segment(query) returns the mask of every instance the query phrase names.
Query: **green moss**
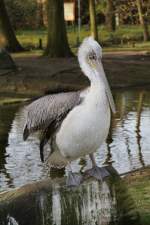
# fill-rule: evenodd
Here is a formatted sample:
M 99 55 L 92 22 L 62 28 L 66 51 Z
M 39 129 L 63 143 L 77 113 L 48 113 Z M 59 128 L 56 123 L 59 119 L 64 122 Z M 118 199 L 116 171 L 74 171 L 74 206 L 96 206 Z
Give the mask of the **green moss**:
M 134 200 L 140 214 L 141 220 L 141 224 L 144 225 L 149 225 L 150 223 L 150 169 L 148 168 L 147 168 L 140 174 L 136 174 L 128 180 L 128 176 L 127 179 L 127 183 L 129 191 Z

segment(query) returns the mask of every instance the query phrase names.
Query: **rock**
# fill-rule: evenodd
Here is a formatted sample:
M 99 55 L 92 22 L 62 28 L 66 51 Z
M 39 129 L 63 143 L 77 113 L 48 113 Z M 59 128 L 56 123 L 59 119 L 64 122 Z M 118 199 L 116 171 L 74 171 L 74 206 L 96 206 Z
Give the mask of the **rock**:
M 0 49 L 0 71 L 3 70 L 7 69 L 5 70 L 11 69 L 12 70 L 16 68 L 16 66 L 12 58 L 8 52 L 4 49 Z
M 100 182 L 94 179 L 86 179 L 79 187 L 73 188 L 67 188 L 65 184 L 65 177 L 49 179 L 31 184 L 26 185 L 20 188 L 0 194 L 0 224 L 5 225 L 11 224 L 16 225 L 82 225 L 125 225 L 129 224 L 136 225 L 140 225 L 140 220 L 139 215 L 132 199 L 128 192 L 124 182 L 119 177 L 115 170 L 111 167 L 106 167 L 110 174 L 110 176 L 102 182 Z

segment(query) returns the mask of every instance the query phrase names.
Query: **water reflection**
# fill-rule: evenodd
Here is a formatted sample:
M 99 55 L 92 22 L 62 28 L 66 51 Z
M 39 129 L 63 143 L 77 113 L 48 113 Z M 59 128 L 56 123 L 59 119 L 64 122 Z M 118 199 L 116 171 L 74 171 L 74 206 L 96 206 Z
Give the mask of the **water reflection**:
M 150 90 L 135 90 L 131 91 L 116 91 L 115 96 L 118 111 L 117 115 L 113 118 L 109 136 L 107 141 L 96 154 L 96 159 L 99 165 L 106 164 L 113 165 L 119 173 L 127 172 L 150 164 L 150 141 L 149 137 L 150 131 Z M 14 118 L 14 113 L 17 107 L 12 105 L 7 108 L 2 107 L 0 114 L 0 145 L 1 149 L 0 172 L 0 190 L 4 190 L 11 187 L 17 187 L 32 181 L 43 179 L 50 175 L 48 167 L 40 162 L 39 149 L 39 141 L 36 135 L 29 138 L 27 142 L 22 142 L 22 120 L 21 113 L 17 113 Z M 81 163 L 79 159 L 71 164 L 74 171 L 85 170 L 91 166 L 90 160 L 86 156 L 86 163 Z M 8 145 L 7 142 L 7 135 L 8 137 Z

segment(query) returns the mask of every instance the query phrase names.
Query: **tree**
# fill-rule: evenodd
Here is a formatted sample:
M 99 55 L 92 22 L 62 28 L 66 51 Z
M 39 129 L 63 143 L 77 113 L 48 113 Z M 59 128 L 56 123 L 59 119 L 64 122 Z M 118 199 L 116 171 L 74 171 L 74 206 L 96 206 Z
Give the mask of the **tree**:
M 98 32 L 96 20 L 96 15 L 95 4 L 95 0 L 89 0 L 89 7 L 90 19 L 90 23 L 91 33 L 94 39 L 98 41 Z
M 51 57 L 68 57 L 72 55 L 71 51 L 69 47 L 66 31 L 66 28 L 64 18 L 64 1 L 62 0 L 47 0 L 47 4 L 48 20 L 48 37 L 47 46 L 45 51 L 45 55 L 49 55 Z
M 10 22 L 7 12 L 5 5 L 4 0 L 0 0 L 0 24 L 2 31 L 3 32 L 7 42 L 7 46 L 6 46 L 8 50 L 12 52 L 16 52 L 23 51 L 23 49 L 19 42 L 18 41 L 16 37 L 13 29 Z
M 107 7 L 106 18 L 106 22 L 107 26 L 110 31 L 115 31 L 116 27 L 115 14 L 115 9 L 113 1 L 115 0 L 107 0 Z
M 38 20 L 36 17 L 38 13 L 38 7 L 37 0 L 5 0 L 5 4 L 9 18 L 11 18 L 11 24 L 15 30 L 20 29 L 35 29 L 37 26 Z
M 43 0 L 37 0 L 37 28 L 45 27 L 44 26 L 44 22 L 43 7 L 44 7 L 43 4 L 44 6 Z
M 142 1 L 140 0 L 136 0 L 137 4 L 138 11 L 140 23 L 142 25 L 143 29 L 143 33 L 144 41 L 148 41 L 150 38 L 150 37 L 147 24 L 145 19 L 142 5 Z

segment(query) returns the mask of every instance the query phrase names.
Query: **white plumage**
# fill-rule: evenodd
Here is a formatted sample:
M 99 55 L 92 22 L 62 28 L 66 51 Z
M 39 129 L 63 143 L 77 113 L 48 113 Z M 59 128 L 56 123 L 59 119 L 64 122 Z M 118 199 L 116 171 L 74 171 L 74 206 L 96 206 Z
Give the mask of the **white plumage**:
M 80 93 L 80 96 L 84 96 L 83 102 L 79 105 L 73 108 L 64 120 L 61 125 L 60 129 L 56 135 L 56 142 L 57 148 L 63 157 L 63 161 L 66 157 L 66 163 L 73 160 L 91 153 L 94 153 L 103 143 L 106 139 L 109 131 L 110 123 L 110 110 L 109 99 L 107 95 L 107 88 L 105 80 L 103 78 L 105 75 L 101 64 L 100 64 L 102 56 L 102 50 L 99 44 L 91 37 L 85 39 L 79 49 L 78 54 L 79 63 L 83 72 L 89 79 L 91 83 L 90 87 L 87 90 Z M 89 54 L 96 54 L 96 58 L 98 61 L 98 66 L 89 64 L 88 59 Z M 51 164 L 54 159 L 53 156 L 50 160 Z M 58 151 L 55 159 L 55 163 L 58 156 Z
M 83 102 L 78 106 L 73 109 L 68 115 L 63 122 L 59 131 L 56 136 L 56 143 L 62 155 L 69 159 L 67 160 L 72 160 L 96 151 L 105 140 L 108 134 L 110 123 L 110 110 L 106 94 L 105 95 L 104 87 L 99 84 L 91 86 Z

